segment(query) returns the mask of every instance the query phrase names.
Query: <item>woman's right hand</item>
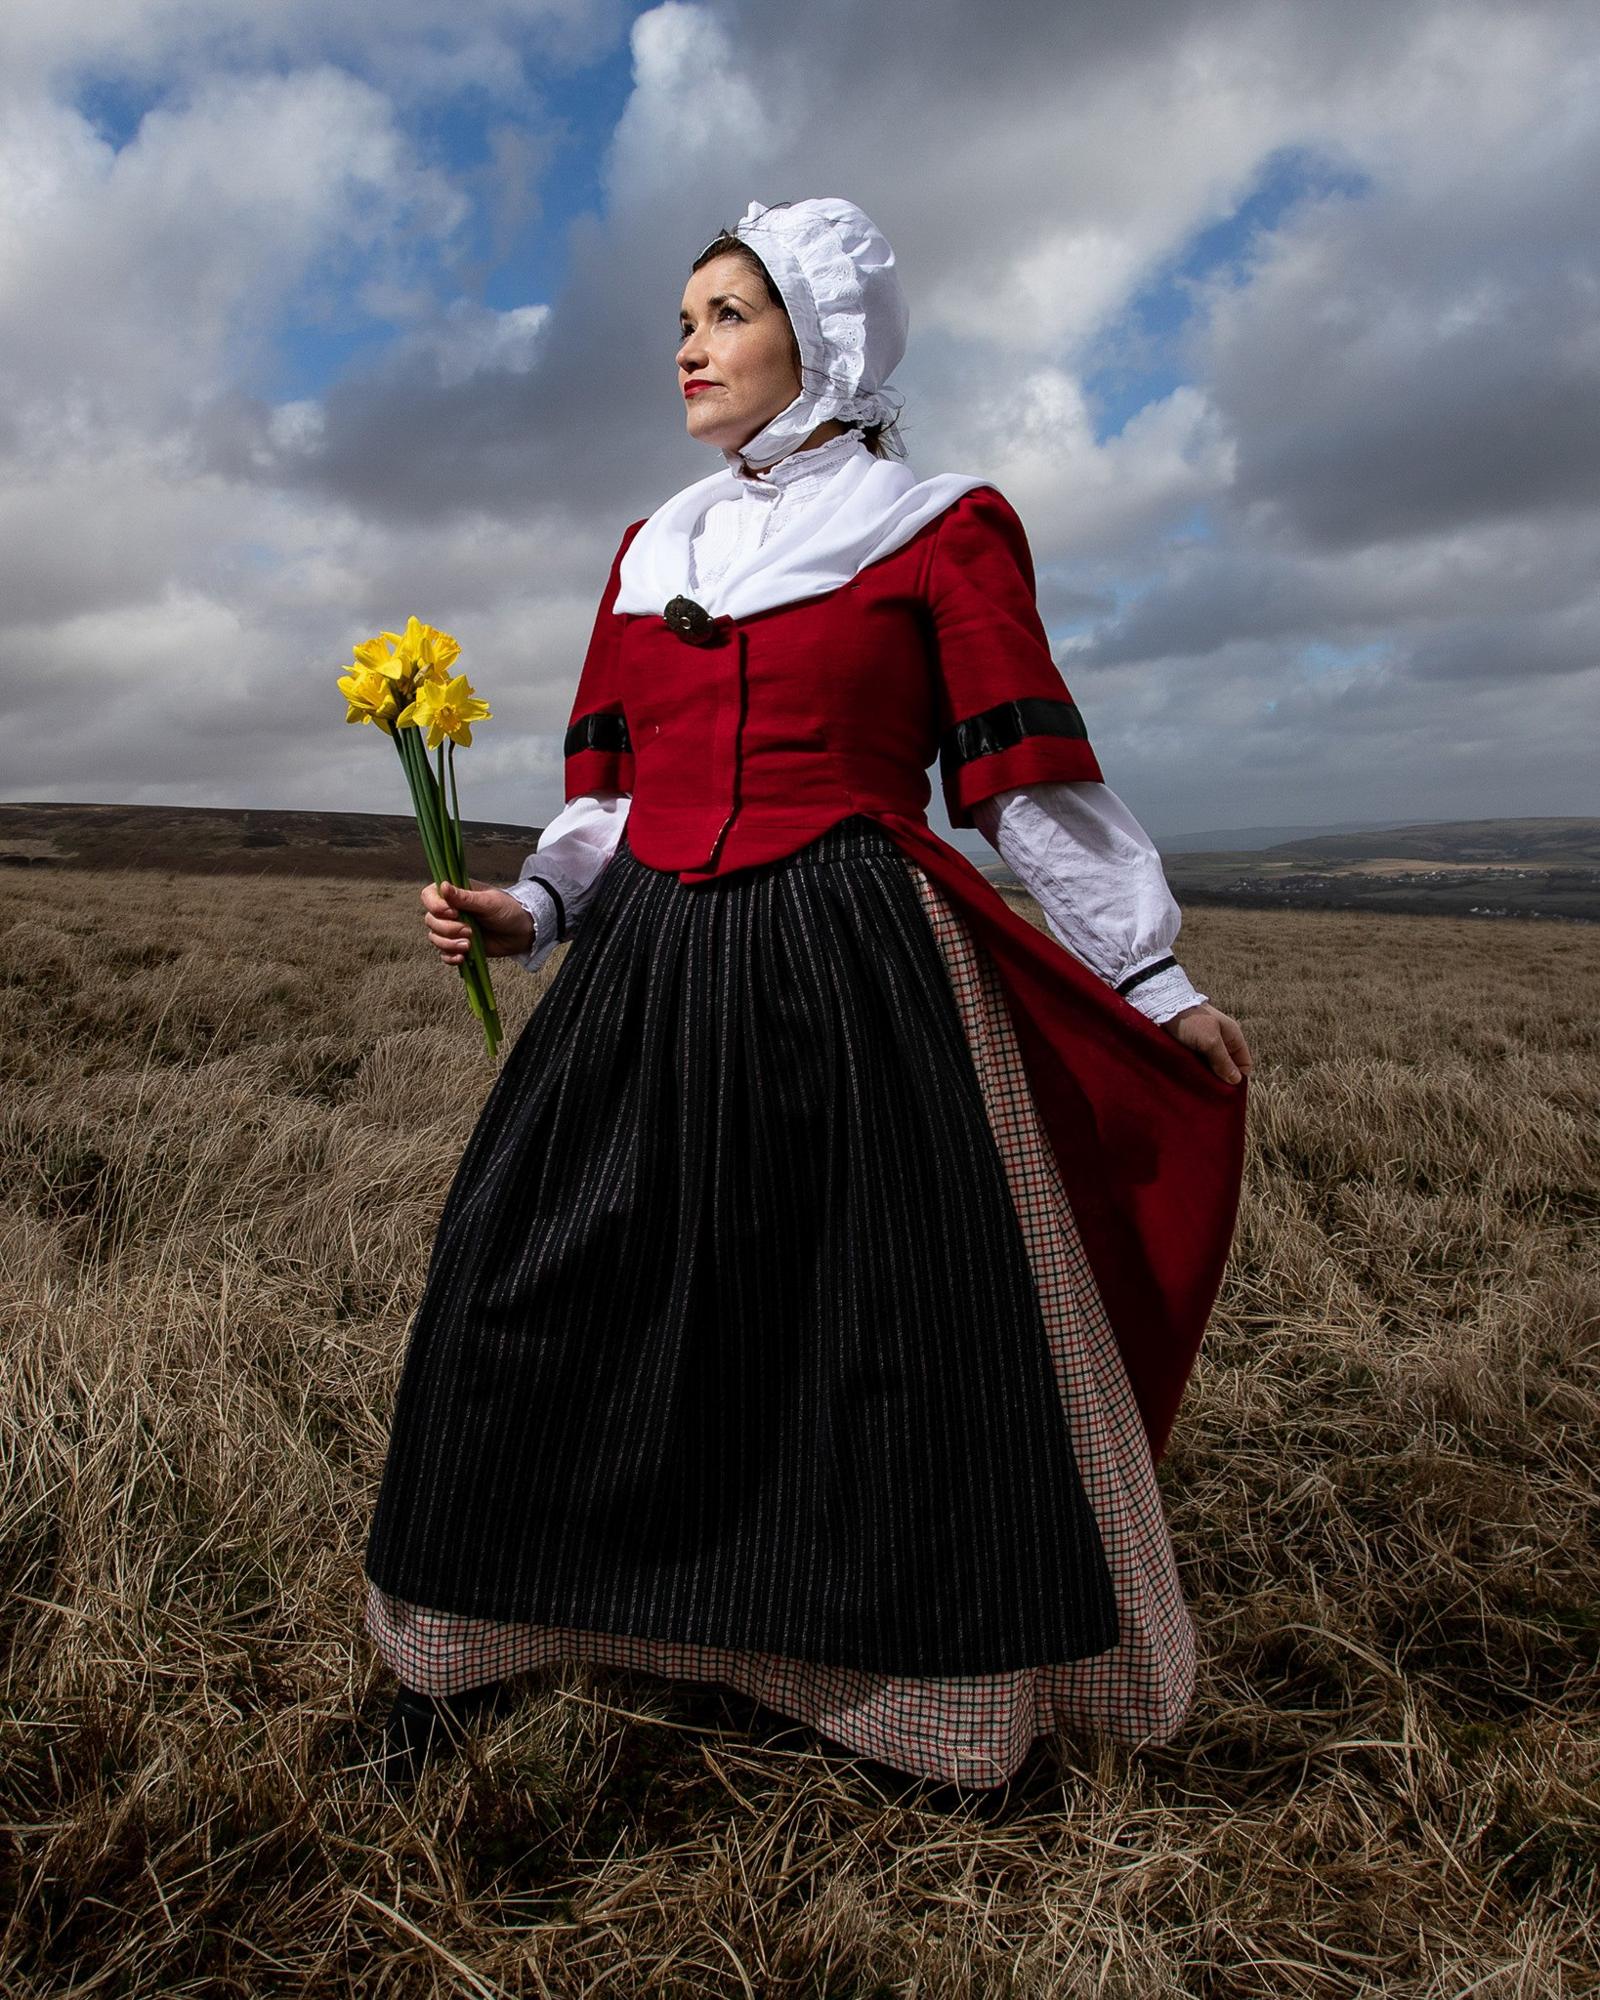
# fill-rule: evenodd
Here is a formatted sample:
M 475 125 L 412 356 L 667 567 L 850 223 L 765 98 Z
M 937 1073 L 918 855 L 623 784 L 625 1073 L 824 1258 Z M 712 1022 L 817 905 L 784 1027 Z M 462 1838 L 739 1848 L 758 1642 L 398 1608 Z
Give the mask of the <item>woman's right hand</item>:
M 468 956 L 471 932 L 463 917 L 469 915 L 476 922 L 487 957 L 521 955 L 533 947 L 535 927 L 533 918 L 517 899 L 502 890 L 474 882 L 465 890 L 452 883 L 426 884 L 419 892 L 430 940 L 446 964 L 458 965 Z
M 1239 1022 L 1208 1002 L 1200 1002 L 1184 1009 L 1160 1023 L 1168 1032 L 1207 1061 L 1215 1073 L 1231 1084 L 1237 1084 L 1253 1070 L 1253 1059 Z

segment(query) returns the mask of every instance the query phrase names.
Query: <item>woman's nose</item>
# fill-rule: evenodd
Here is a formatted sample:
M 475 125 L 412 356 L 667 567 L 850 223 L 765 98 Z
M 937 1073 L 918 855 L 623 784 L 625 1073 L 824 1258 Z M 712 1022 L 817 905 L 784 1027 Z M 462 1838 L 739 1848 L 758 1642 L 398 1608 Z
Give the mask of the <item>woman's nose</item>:
M 691 372 L 705 366 L 707 358 L 702 344 L 694 334 L 685 335 L 677 354 L 676 361 L 679 368 Z

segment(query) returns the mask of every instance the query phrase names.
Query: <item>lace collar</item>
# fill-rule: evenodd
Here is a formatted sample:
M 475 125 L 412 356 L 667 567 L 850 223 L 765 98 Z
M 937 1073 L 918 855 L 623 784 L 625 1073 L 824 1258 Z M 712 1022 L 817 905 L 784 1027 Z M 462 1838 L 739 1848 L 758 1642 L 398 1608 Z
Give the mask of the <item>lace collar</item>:
M 775 493 L 787 492 L 797 499 L 820 490 L 830 482 L 832 475 L 859 453 L 872 458 L 860 429 L 854 428 L 811 448 L 797 449 L 759 472 L 748 465 L 739 452 L 725 450 L 723 456 L 740 487 L 740 494 L 758 502 Z

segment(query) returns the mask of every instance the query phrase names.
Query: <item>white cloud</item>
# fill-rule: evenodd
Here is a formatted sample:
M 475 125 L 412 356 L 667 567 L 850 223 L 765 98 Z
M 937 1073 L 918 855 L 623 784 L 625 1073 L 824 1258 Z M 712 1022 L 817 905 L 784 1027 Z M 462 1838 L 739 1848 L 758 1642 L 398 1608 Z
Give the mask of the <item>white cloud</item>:
M 623 0 L 478 0 L 470 10 L 442 6 L 438 0 L 391 0 L 378 12 L 363 0 L 252 0 L 248 7 L 221 0 L 8 0 L 0 26 L 0 98 L 78 79 L 112 76 L 160 86 L 230 70 L 313 65 L 323 57 L 362 69 L 399 97 L 474 88 L 512 97 L 526 85 L 526 47 L 567 63 L 595 54 L 621 28 Z
M 709 466 L 685 434 L 671 363 L 677 297 L 694 253 L 749 201 L 844 192 L 892 236 L 913 302 L 912 348 L 899 375 L 917 469 L 980 471 L 1018 505 L 1053 605 L 1088 629 L 1065 656 L 1113 778 L 1159 826 L 1429 811 L 1581 809 L 1600 537 L 1597 51 L 1586 7 L 1463 0 L 1173 0 L 1110 10 L 1018 0 L 1003 18 L 956 6 L 813 0 L 799 13 L 712 0 L 664 0 L 629 23 L 620 0 L 403 0 L 377 14 L 353 1 L 13 0 L 0 27 L 0 582 L 26 654 L 0 738 L 0 784 L 13 794 L 399 806 L 384 758 L 354 755 L 329 689 L 347 643 L 411 610 L 457 631 L 497 713 L 472 750 L 473 812 L 537 817 L 559 800 L 558 738 L 605 567 L 623 525 Z M 465 271 L 471 203 L 500 202 L 479 243 L 537 214 L 551 132 L 519 122 L 549 69 L 628 31 L 635 87 L 597 170 L 604 208 L 572 229 L 561 295 L 500 307 L 440 295 L 439 270 Z M 1307 192 L 1233 269 L 1197 289 L 1195 324 L 1144 408 L 1102 439 L 1084 385 L 1128 345 L 1127 303 L 1245 198 L 1284 148 L 1338 164 L 1345 192 Z M 455 93 L 501 132 L 483 169 L 421 163 L 407 119 Z M 282 376 L 279 343 L 318 318 L 388 331 L 331 385 Z M 108 82 L 149 109 L 115 147 L 83 109 Z
M 433 355 L 443 387 L 454 387 L 483 372 L 525 374 L 535 365 L 539 349 L 539 336 L 549 317 L 549 307 L 539 304 L 496 312 L 467 300 L 456 300 L 437 324 L 408 345 Z
M 328 67 L 286 76 L 213 79 L 183 105 L 152 111 L 120 152 L 93 137 L 82 118 L 58 105 L 9 115 L 0 134 L 0 181 L 21 189 L 0 254 L 0 380 L 9 406 L 50 449 L 57 412 L 113 431 L 171 426 L 226 387 L 235 368 L 269 341 L 286 301 L 329 259 L 335 268 L 405 269 L 409 234 L 443 236 L 462 218 L 462 200 L 441 176 L 413 163 L 387 100 L 365 83 Z
M 711 10 L 690 0 L 664 0 L 634 20 L 631 35 L 635 87 L 612 140 L 606 165 L 607 190 L 612 207 L 625 215 L 637 205 L 651 209 L 676 208 L 690 179 L 732 186 L 732 174 L 749 175 L 793 138 L 803 107 L 777 92 L 763 92 L 737 61 L 730 35 Z
M 1199 505 L 1225 493 L 1234 469 L 1231 444 L 1202 393 L 1186 385 L 1139 411 L 1116 436 L 1100 443 L 1079 380 L 1063 369 L 1038 366 L 992 392 L 968 400 L 957 444 L 970 465 L 981 466 L 1018 509 L 1036 547 L 1050 555 L 1069 550 L 1078 562 L 1129 551 L 1179 523 Z

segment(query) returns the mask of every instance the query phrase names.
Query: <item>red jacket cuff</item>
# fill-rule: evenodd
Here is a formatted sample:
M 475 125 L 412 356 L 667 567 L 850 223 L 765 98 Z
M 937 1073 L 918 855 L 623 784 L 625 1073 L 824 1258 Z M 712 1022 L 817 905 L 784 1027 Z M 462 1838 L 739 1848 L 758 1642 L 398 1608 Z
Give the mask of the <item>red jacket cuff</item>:
M 1030 730 L 1010 741 L 1004 739 L 1016 733 L 1010 728 L 974 730 L 971 722 L 949 732 L 941 749 L 941 777 L 945 804 L 953 827 L 972 827 L 971 806 L 1000 791 L 1053 780 L 1105 782 L 1092 746 L 1082 734 Z M 1047 709 L 1066 711 L 1071 704 L 1049 703 Z M 990 711 L 975 720 L 982 723 L 1001 711 Z
M 565 800 L 569 802 L 580 795 L 608 791 L 630 794 L 634 787 L 634 761 L 632 755 L 600 750 L 586 750 L 565 759 Z

